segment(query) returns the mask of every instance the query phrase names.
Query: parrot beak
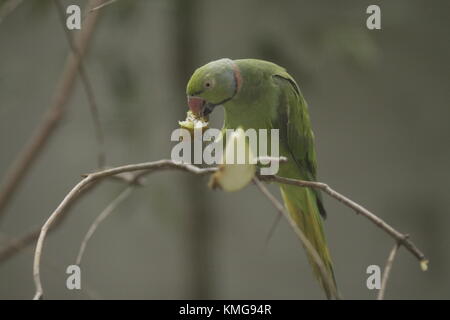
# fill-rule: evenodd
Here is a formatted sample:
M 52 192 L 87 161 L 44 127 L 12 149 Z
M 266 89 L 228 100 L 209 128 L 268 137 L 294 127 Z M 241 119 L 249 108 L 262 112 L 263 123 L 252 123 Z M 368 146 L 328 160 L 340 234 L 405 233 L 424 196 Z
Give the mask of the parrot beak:
M 188 96 L 188 104 L 189 108 L 193 114 L 198 115 L 196 116 L 201 116 L 203 112 L 203 108 L 206 102 L 204 99 L 197 97 L 192 96 Z
M 202 116 L 204 117 L 210 114 L 213 110 L 215 106 L 216 105 L 207 102 L 203 99 L 199 97 L 192 96 L 188 96 L 188 106 L 192 113 L 198 116 Z

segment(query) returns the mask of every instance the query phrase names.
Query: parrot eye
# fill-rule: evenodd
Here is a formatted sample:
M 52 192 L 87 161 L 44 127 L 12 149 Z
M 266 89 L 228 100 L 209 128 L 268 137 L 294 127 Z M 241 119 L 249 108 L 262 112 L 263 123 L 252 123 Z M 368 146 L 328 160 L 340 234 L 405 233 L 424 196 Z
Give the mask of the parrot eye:
M 213 81 L 211 80 L 206 80 L 204 84 L 204 87 L 207 89 L 212 87 L 213 85 Z

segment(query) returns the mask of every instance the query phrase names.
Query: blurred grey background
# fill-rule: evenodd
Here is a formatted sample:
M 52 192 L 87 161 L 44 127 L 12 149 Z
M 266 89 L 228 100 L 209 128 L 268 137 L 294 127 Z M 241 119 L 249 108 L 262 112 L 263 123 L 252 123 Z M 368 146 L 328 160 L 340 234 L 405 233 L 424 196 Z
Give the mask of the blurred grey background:
M 310 106 L 319 164 L 319 179 L 368 208 L 399 230 L 408 234 L 430 259 L 429 272 L 422 272 L 416 259 L 402 247 L 394 265 L 386 296 L 390 299 L 450 299 L 449 210 L 450 109 L 449 72 L 449 1 L 292 1 L 120 0 L 103 8 L 85 63 L 97 99 L 106 142 L 107 164 L 111 166 L 169 158 L 172 145 L 169 135 L 186 113 L 185 85 L 195 68 L 218 58 L 261 58 L 283 65 L 297 79 Z M 281 221 L 269 243 L 265 241 L 276 214 L 271 204 L 251 185 L 236 194 L 208 190 L 206 179 L 178 172 L 162 172 L 149 176 L 145 187 L 137 189 L 99 228 L 88 245 L 82 265 L 82 290 L 68 291 L 65 286 L 67 265 L 74 263 L 82 239 L 93 220 L 125 186 L 116 182 L 105 182 L 73 207 L 68 218 L 46 241 L 42 262 L 42 278 L 46 299 L 184 299 L 199 298 L 234 299 L 323 299 L 324 295 L 314 279 L 300 243 L 285 221 Z M 52 1 L 44 0 L 26 0 L 0 23 L 0 178 L 4 174 L 42 118 L 60 77 L 69 48 Z M 79 81 L 62 123 L 16 193 L 0 224 L 0 248 L 11 239 L 41 225 L 83 173 L 95 170 L 98 148 L 85 94 Z M 339 288 L 346 299 L 374 299 L 378 291 L 366 288 L 366 266 L 376 264 L 383 268 L 394 241 L 367 220 L 326 196 L 325 201 L 329 216 L 325 224 Z M 34 293 L 32 274 L 34 244 L 0 264 L 0 299 L 29 299 Z M 366 28 L 366 7 L 371 4 L 381 5 L 382 30 L 371 31 Z M 221 128 L 222 114 L 221 109 L 213 114 L 212 126 Z M 84 7 L 87 1 L 62 1 L 65 6 L 76 3 Z M 270 187 L 279 197 L 277 187 Z

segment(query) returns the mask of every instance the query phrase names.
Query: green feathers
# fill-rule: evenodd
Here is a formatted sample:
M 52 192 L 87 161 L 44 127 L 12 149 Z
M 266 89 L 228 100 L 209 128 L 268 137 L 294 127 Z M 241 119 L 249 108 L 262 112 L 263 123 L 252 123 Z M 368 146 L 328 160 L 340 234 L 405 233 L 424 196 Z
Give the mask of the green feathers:
M 210 63 L 196 70 L 188 84 L 187 89 L 188 99 L 194 101 L 189 105 L 192 111 L 204 115 L 210 112 L 218 105 L 223 105 L 225 114 L 224 129 L 234 129 L 241 127 L 245 130 L 250 128 L 257 129 L 279 129 L 280 141 L 279 147 L 280 155 L 290 160 L 280 165 L 279 175 L 285 177 L 312 181 L 316 180 L 317 165 L 314 144 L 314 139 L 306 103 L 296 82 L 283 68 L 270 62 L 252 59 L 234 60 L 222 59 Z M 325 212 L 319 192 L 312 189 L 281 185 L 281 192 L 286 206 L 292 218 L 314 247 L 322 260 L 329 276 L 334 281 L 334 277 L 331 258 L 327 246 L 323 229 L 321 216 L 325 218 Z M 314 271 L 328 298 L 336 298 L 335 283 L 331 284 L 322 278 L 317 266 L 313 260 L 309 259 Z

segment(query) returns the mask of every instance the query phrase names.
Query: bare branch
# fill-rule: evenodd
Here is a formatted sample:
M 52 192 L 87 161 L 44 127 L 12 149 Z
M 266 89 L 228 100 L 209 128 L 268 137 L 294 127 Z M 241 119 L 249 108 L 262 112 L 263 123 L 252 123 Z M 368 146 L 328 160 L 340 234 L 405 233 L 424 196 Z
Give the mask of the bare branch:
M 389 255 L 386 264 L 383 274 L 382 280 L 381 287 L 378 294 L 377 300 L 383 300 L 384 298 L 385 293 L 387 284 L 395 257 L 399 248 L 400 248 L 401 244 L 398 242 L 396 242 Z
M 401 233 L 388 224 L 383 220 L 362 206 L 353 201 L 329 187 L 327 184 L 319 182 L 304 181 L 277 176 L 261 175 L 258 177 L 263 181 L 275 181 L 275 182 L 303 187 L 308 187 L 322 190 L 329 195 L 355 211 L 356 213 L 364 216 L 395 239 L 398 242 L 406 248 L 420 261 L 422 269 L 428 262 L 423 253 L 409 240 L 407 235 Z
M 50 137 L 57 127 L 65 112 L 65 108 L 73 90 L 81 59 L 84 55 L 86 51 L 94 30 L 98 16 L 98 11 L 87 17 L 76 41 L 76 46 L 79 51 L 79 55 L 70 54 L 66 61 L 66 65 L 62 74 L 61 79 L 55 93 L 50 106 L 45 114 L 43 119 L 34 132 L 30 137 L 28 142 L 13 162 L 6 174 L 0 192 L 0 217 L 4 212 L 5 208 L 11 199 L 14 193 L 46 145 Z M 100 5 L 104 0 L 90 0 L 91 5 Z
M 130 185 L 123 190 L 100 214 L 94 221 L 82 241 L 76 261 L 76 265 L 80 265 L 82 260 L 83 255 L 86 248 L 87 244 L 101 222 L 105 220 L 121 203 L 131 195 L 132 191 L 135 187 L 134 185 Z
M 276 229 L 276 228 L 282 217 L 282 213 L 278 212 L 277 215 L 274 220 L 270 228 L 265 241 L 266 243 L 267 246 L 272 237 Z
M 35 251 L 33 270 L 34 281 L 36 288 L 34 299 L 41 299 L 43 292 L 40 276 L 40 263 L 44 241 L 48 232 L 58 218 L 67 208 L 75 202 L 79 193 L 93 183 L 108 177 L 117 176 L 126 176 L 124 173 L 135 172 L 134 176 L 131 180 L 132 183 L 138 183 L 144 176 L 157 171 L 166 170 L 170 169 L 183 171 L 198 175 L 209 175 L 219 170 L 215 167 L 205 168 L 200 168 L 190 164 L 175 162 L 171 160 L 160 160 L 158 161 L 127 165 L 118 167 L 111 168 L 87 174 L 67 195 L 47 220 L 41 229 Z M 361 206 L 335 191 L 324 183 L 298 180 L 268 175 L 264 176 L 258 175 L 260 181 L 272 181 L 304 187 L 310 187 L 320 189 L 366 217 L 396 239 L 399 245 L 403 245 L 420 260 L 422 269 L 425 269 L 427 261 L 421 251 L 409 240 L 407 236 L 397 231 L 382 220 Z M 277 204 L 276 208 L 284 210 L 281 213 L 285 214 L 284 208 Z M 294 228 L 301 239 L 298 228 Z M 256 182 L 258 186 L 262 186 Z M 292 224 L 291 220 L 288 221 Z
M 63 30 L 72 52 L 72 53 L 80 59 L 78 70 L 83 87 L 87 97 L 90 111 L 95 131 L 95 135 L 97 140 L 98 146 L 98 168 L 104 168 L 106 161 L 106 155 L 105 148 L 104 135 L 102 127 L 98 108 L 93 88 L 87 74 L 82 55 L 76 45 L 71 34 L 67 28 L 65 22 L 66 22 L 64 9 L 60 1 L 61 0 L 54 0 L 55 7 L 56 7 L 61 24 Z
M 102 4 L 92 8 L 91 10 L 90 8 L 90 12 L 92 12 L 100 9 L 111 4 L 112 4 L 118 0 L 110 0 Z
M 32 243 L 34 243 L 38 237 L 40 232 L 40 228 L 37 228 L 30 231 L 19 237 L 8 240 L 7 244 L 2 246 L 0 250 L 0 263 L 5 261 L 16 253 L 27 247 Z
M 43 291 L 40 276 L 40 263 L 43 245 L 45 238 L 49 230 L 57 219 L 63 213 L 67 206 L 71 205 L 76 199 L 79 192 L 91 184 L 104 178 L 126 172 L 145 171 L 140 174 L 135 175 L 137 180 L 144 175 L 151 173 L 157 170 L 175 169 L 200 175 L 208 175 L 218 170 L 215 168 L 199 168 L 193 165 L 174 162 L 170 160 L 159 160 L 159 161 L 128 165 L 108 169 L 89 174 L 76 185 L 66 196 L 60 204 L 47 220 L 42 227 L 40 233 L 35 250 L 33 270 L 33 275 L 36 288 L 36 292 L 34 296 L 35 300 L 41 299 L 43 295 Z
M 293 220 L 290 215 L 285 209 L 284 207 L 269 191 L 260 181 L 256 176 L 253 181 L 258 188 L 265 197 L 272 203 L 279 213 L 283 215 L 289 223 L 294 230 L 297 235 L 300 239 L 306 249 L 311 256 L 318 267 L 323 279 L 327 282 L 327 286 L 333 290 L 332 295 L 337 299 L 339 299 L 339 295 L 336 287 L 334 283 L 326 269 L 324 264 L 322 260 L 314 247 L 307 238 L 302 231 Z

